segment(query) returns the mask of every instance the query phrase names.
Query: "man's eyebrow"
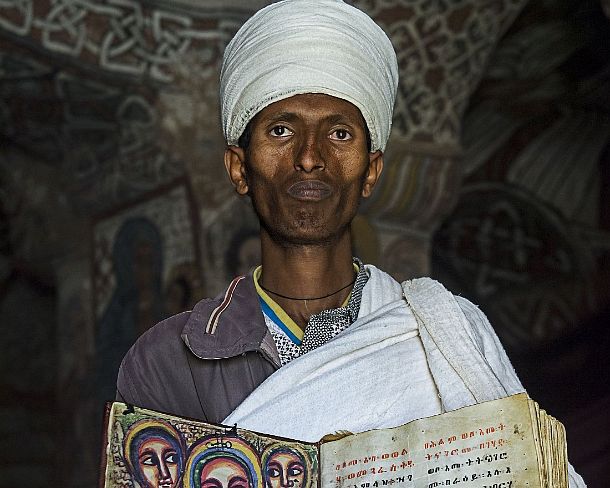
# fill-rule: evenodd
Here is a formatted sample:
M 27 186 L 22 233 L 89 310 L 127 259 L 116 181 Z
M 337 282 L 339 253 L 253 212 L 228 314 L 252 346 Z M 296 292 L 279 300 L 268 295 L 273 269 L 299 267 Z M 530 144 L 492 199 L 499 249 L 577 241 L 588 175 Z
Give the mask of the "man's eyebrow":
M 344 124 L 353 125 L 359 123 L 365 124 L 364 119 L 360 117 L 355 121 L 353 117 L 341 113 L 331 114 L 324 119 L 327 124 Z M 298 113 L 285 111 L 270 116 L 262 121 L 265 125 L 270 125 L 281 121 L 292 122 L 298 120 L 299 116 Z
M 299 118 L 295 112 L 280 112 L 282 113 L 275 114 L 270 116 L 263 121 L 266 125 L 272 124 L 281 121 L 291 122 Z
M 326 122 L 330 124 L 342 124 L 353 125 L 358 122 L 364 123 L 363 119 L 354 120 L 353 117 L 346 116 L 345 114 L 333 114 L 326 117 Z

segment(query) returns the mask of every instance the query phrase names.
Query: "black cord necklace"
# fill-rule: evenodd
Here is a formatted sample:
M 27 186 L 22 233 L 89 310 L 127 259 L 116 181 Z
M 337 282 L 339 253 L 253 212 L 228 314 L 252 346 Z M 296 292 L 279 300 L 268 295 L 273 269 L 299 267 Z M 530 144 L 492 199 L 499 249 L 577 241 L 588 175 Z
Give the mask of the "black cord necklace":
M 355 277 L 351 282 L 332 293 L 319 297 L 308 298 L 294 297 L 290 297 L 273 291 L 266 288 L 261 284 L 259 283 L 260 288 L 267 292 L 277 296 L 285 299 L 299 301 L 301 300 L 305 302 L 315 300 L 319 300 L 330 297 L 342 291 L 351 286 L 355 283 L 356 279 Z

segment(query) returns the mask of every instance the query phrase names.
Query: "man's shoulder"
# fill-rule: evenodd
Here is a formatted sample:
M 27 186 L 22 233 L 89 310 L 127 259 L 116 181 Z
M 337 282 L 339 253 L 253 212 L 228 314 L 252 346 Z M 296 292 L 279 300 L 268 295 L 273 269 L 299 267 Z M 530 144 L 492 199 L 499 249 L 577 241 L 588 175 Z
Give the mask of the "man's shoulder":
M 399 298 L 406 300 L 411 309 L 421 315 L 438 317 L 444 314 L 450 317 L 456 314 L 464 317 L 469 327 L 481 330 L 480 324 L 487 322 L 487 318 L 477 305 L 460 295 L 456 295 L 437 280 L 426 276 L 406 280 L 400 283 L 396 281 L 387 273 L 371 265 L 367 265 L 371 278 L 372 288 L 381 290 L 386 297 L 392 293 Z
M 478 320 L 485 316 L 478 306 L 463 296 L 455 294 L 444 286 L 441 282 L 429 277 L 420 277 L 402 282 L 401 285 L 407 301 L 411 296 L 423 307 L 438 310 L 440 305 L 449 309 L 458 307 L 465 316 L 469 319 L 473 318 Z
M 193 310 L 188 310 L 169 317 L 159 322 L 151 327 L 138 338 L 128 353 L 133 354 L 136 350 L 143 349 L 152 350 L 164 348 L 165 350 L 170 344 L 182 342 L 182 333 L 184 326 L 188 323 L 192 316 Z
M 163 320 L 152 326 L 139 337 L 131 347 L 123 359 L 119 375 L 124 374 L 133 375 L 140 372 L 141 368 L 163 368 L 163 364 L 170 363 L 176 364 L 184 355 L 185 342 L 182 335 L 185 326 L 192 318 L 193 310 L 179 313 Z
M 175 315 L 160 322 L 143 334 L 132 347 L 123 360 L 117 378 L 117 399 L 152 409 L 195 418 L 207 418 L 219 422 L 257 385 L 271 373 L 273 366 L 263 364 L 262 355 L 252 354 L 241 360 L 245 353 L 259 351 L 267 329 L 253 285 L 249 286 L 247 278 L 241 277 L 216 298 L 200 300 L 192 310 Z M 218 368 L 228 368 L 226 376 L 211 373 Z M 223 383 L 227 377 L 230 384 Z M 258 366 L 252 370 L 254 362 Z M 250 386 L 249 381 L 257 383 Z
M 225 290 L 214 298 L 203 298 L 190 310 L 171 316 L 156 324 L 140 336 L 130 350 L 127 356 L 149 355 L 155 352 L 163 353 L 167 357 L 178 348 L 187 347 L 192 353 L 201 358 L 214 358 L 222 355 L 235 355 L 258 346 L 267 331 L 251 276 L 241 276 L 234 279 Z

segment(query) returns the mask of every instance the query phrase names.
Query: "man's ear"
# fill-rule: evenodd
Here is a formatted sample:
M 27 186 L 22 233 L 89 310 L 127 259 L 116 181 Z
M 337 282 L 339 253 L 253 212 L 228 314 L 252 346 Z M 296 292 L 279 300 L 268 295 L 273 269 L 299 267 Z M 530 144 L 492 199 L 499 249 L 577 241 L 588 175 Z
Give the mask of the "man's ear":
M 362 197 L 367 198 L 371 195 L 374 188 L 383 170 L 383 153 L 379 150 L 369 154 L 369 163 L 362 187 Z
M 228 146 L 225 151 L 224 156 L 224 161 L 227 172 L 232 183 L 237 193 L 244 196 L 248 191 L 248 187 L 246 175 L 245 163 L 246 157 L 244 149 L 237 146 Z

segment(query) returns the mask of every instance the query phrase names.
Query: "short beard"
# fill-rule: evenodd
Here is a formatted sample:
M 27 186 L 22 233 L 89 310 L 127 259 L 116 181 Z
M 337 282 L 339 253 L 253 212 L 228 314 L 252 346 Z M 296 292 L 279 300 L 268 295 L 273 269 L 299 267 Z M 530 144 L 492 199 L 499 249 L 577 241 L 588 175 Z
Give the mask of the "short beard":
M 248 151 L 246 151 L 245 167 L 246 171 L 244 178 L 248 187 L 247 195 L 250 199 L 253 209 L 259 221 L 260 228 L 279 246 L 285 248 L 296 248 L 305 246 L 312 247 L 327 247 L 331 245 L 347 232 L 349 233 L 351 224 L 358 211 L 363 200 L 362 193 L 367 176 L 366 171 L 361 178 L 359 188 L 359 197 L 352 216 L 347 224 L 339 228 L 331 234 L 324 235 L 324 233 L 320 232 L 321 237 L 300 237 L 296 231 L 291 233 L 291 229 L 280 225 L 274 226 L 271 222 L 267 222 L 259 210 L 248 176 L 250 174 L 249 165 Z M 319 227 L 314 220 L 315 217 L 304 210 L 296 218 L 296 228 Z M 264 194 L 264 192 L 259 192 L 259 194 Z
M 305 236 L 301 235 L 297 232 L 291 232 L 291 229 L 284 229 L 267 225 L 264 221 L 259 218 L 261 227 L 277 245 L 285 249 L 293 249 L 305 247 L 310 247 L 327 248 L 333 246 L 338 240 L 340 236 L 349 231 L 349 225 L 339 228 L 335 233 L 324 234 L 320 232 L 316 232 L 314 236 Z M 316 227 L 310 218 L 303 216 L 304 217 L 296 222 L 297 227 L 306 228 Z
M 277 245 L 285 249 L 293 249 L 301 247 L 317 247 L 324 248 L 329 247 L 338 241 L 341 236 L 350 232 L 351 223 L 356 215 L 362 198 L 360 198 L 352 216 L 347 224 L 337 229 L 331 233 L 326 233 L 321 229 L 313 235 L 304 235 L 298 232 L 298 228 L 320 228 L 319 219 L 315 216 L 305 210 L 299 211 L 295 218 L 293 227 L 283 226 L 279 221 L 277 226 L 272 222 L 267 221 L 259 211 L 256 200 L 249 191 L 249 196 L 255 213 L 259 221 L 260 227 Z

